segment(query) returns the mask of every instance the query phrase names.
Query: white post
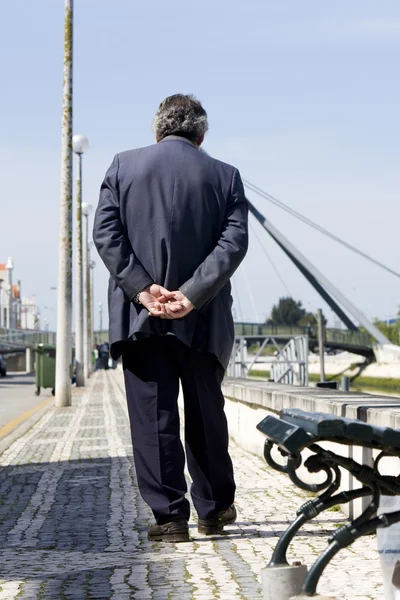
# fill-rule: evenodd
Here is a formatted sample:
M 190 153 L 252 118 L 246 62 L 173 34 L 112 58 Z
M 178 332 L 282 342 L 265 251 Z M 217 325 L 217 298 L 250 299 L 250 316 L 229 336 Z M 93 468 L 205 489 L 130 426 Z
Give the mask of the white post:
M 83 235 L 83 334 L 84 356 L 84 371 L 85 381 L 89 376 L 89 369 L 87 357 L 88 335 L 88 321 L 89 317 L 88 312 L 88 284 L 89 286 L 88 277 L 88 215 L 84 211 L 85 221 Z
M 72 104 L 73 92 L 73 0 L 65 0 L 64 49 L 64 71 L 62 113 L 61 183 L 60 220 L 59 251 L 58 309 L 57 322 L 56 377 L 56 407 L 62 407 L 71 406 L 71 374 L 70 370 L 72 354 L 72 126 L 73 108 Z
M 99 302 L 99 328 L 100 334 L 102 333 L 103 329 L 103 313 L 102 302 Z
M 240 377 L 244 379 L 247 375 L 247 373 L 245 365 L 245 338 L 242 336 L 240 339 Z
M 77 153 L 78 164 L 77 185 L 76 208 L 76 324 L 75 347 L 76 373 L 76 385 L 80 387 L 85 385 L 84 368 L 84 346 L 83 329 L 84 325 L 83 320 L 83 284 L 82 261 L 82 153 Z
M 318 331 L 318 344 L 319 348 L 320 368 L 320 381 L 323 382 L 325 381 L 325 372 L 324 349 L 324 329 L 323 314 L 321 309 L 318 309 L 317 313 Z
M 13 262 L 10 256 L 7 263 L 6 268 L 8 272 L 8 294 L 7 319 L 7 323 L 6 328 L 10 329 L 14 328 L 13 317 L 13 296 L 12 292 L 13 280 L 12 273 L 13 275 Z
M 93 319 L 92 312 L 92 296 L 91 273 L 91 263 L 90 254 L 89 235 L 89 231 L 87 231 L 88 248 L 87 250 L 88 254 L 87 265 L 87 287 L 88 285 L 87 296 L 88 327 L 87 338 L 87 350 L 86 348 L 87 356 L 88 367 L 89 377 L 92 373 L 92 348 L 93 328 L 92 323 Z M 88 218 L 87 220 L 87 227 L 88 225 Z
M 287 565 L 263 568 L 261 572 L 261 576 L 263 595 L 263 600 L 289 600 L 296 594 L 300 594 L 307 574 L 307 566 L 299 564 L 295 564 L 291 566 Z
M 308 387 L 309 383 L 309 339 L 308 335 L 304 338 L 304 342 L 305 350 L 304 348 L 305 358 L 305 370 L 304 383 L 303 385 Z
M 32 351 L 30 347 L 27 347 L 26 350 L 26 356 L 25 354 L 26 360 L 26 373 L 27 375 L 32 373 L 33 370 L 32 365 Z
M 337 600 L 337 598 L 335 597 L 329 596 L 314 595 L 313 598 L 313 600 Z M 293 596 L 290 600 L 309 600 L 310 596 L 306 596 L 301 594 L 297 596 Z
M 94 278 L 95 268 L 96 264 L 94 260 L 90 262 L 91 276 L 91 294 L 90 303 L 91 325 L 91 338 L 90 343 L 91 353 L 92 353 L 94 346 L 95 313 L 94 312 Z M 90 366 L 93 367 L 92 361 Z
M 90 280 L 90 261 L 89 238 L 89 215 L 92 209 L 91 205 L 87 203 L 82 203 L 82 212 L 85 218 L 83 249 L 83 268 L 84 308 L 84 355 L 85 359 L 84 366 L 85 379 L 89 377 L 92 371 L 91 365 L 92 361 L 91 342 L 91 322 L 90 307 L 91 303 Z
M 18 301 L 16 306 L 17 306 L 16 326 L 18 329 L 22 329 L 22 298 L 21 294 L 22 294 L 21 286 L 21 282 L 22 281 L 18 280 Z

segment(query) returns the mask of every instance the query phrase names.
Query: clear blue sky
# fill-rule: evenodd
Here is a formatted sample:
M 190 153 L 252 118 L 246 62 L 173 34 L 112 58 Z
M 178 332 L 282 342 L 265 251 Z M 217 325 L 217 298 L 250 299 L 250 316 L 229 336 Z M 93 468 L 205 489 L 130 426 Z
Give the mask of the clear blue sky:
M 223 2 L 204 0 L 201 4 L 179 0 L 143 2 L 132 0 L 75 0 L 75 70 L 74 131 L 89 136 L 90 150 L 84 158 L 84 199 L 96 206 L 100 183 L 115 152 L 152 143 L 151 119 L 161 99 L 174 92 L 195 93 L 209 112 L 210 128 L 205 147 L 214 156 L 237 165 L 243 176 L 394 268 L 400 269 L 400 204 L 399 200 L 400 80 L 400 5 L 398 1 L 342 0 L 332 3 L 310 0 Z M 0 28 L 0 50 L 2 58 L 0 106 L 1 124 L 0 152 L 2 179 L 0 221 L 0 263 L 12 256 L 15 262 L 15 277 L 22 280 L 23 295 L 37 294 L 43 315 L 55 326 L 56 293 L 49 288 L 57 284 L 63 27 L 63 0 L 15 1 L 4 3 Z M 396 313 L 400 300 L 400 281 L 352 254 L 250 193 L 258 208 L 370 317 Z M 263 319 L 285 290 L 253 236 L 248 257 L 235 278 L 237 319 Z M 254 225 L 294 297 L 313 310 L 324 304 L 278 248 Z M 96 256 L 96 302 L 106 303 L 107 273 Z

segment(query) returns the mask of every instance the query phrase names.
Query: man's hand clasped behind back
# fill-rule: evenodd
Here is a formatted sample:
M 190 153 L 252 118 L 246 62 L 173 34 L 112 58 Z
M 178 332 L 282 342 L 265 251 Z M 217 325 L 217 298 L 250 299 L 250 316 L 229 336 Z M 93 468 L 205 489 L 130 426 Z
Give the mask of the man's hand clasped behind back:
M 150 316 L 157 317 L 164 319 L 180 319 L 186 316 L 195 308 L 191 301 L 178 290 L 171 292 L 162 286 L 153 284 L 141 291 L 139 298 L 140 302 L 148 311 Z

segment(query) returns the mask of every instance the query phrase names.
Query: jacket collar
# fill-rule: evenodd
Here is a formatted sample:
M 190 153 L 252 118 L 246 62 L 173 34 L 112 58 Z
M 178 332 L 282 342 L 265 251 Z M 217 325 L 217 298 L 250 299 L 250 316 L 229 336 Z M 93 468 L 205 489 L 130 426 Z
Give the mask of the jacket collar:
M 197 146 L 192 142 L 186 138 L 185 138 L 181 136 L 173 135 L 169 135 L 164 138 L 158 143 L 162 143 L 166 141 L 178 141 L 189 144 L 190 145 L 197 149 Z

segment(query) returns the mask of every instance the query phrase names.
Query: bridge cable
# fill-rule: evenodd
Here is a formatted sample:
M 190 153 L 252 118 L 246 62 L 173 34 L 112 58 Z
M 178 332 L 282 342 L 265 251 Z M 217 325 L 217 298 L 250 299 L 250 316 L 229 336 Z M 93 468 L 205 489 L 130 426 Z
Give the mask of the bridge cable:
M 266 199 L 278 207 L 330 238 L 356 253 L 400 279 L 400 273 L 394 270 L 342 239 L 303 215 L 297 211 L 255 185 L 243 178 L 244 185 L 251 191 Z
M 255 299 L 250 287 L 248 278 L 246 273 L 246 269 L 244 267 L 241 271 L 245 280 L 245 281 L 247 292 L 250 298 L 250 300 L 254 314 L 254 317 L 257 321 L 259 315 L 255 301 Z
M 276 229 L 275 232 L 271 231 L 269 222 L 265 218 L 248 199 L 249 206 L 249 210 L 286 254 L 306 278 L 332 309 L 346 325 L 351 330 L 358 330 L 357 326 L 350 319 L 333 298 L 321 284 L 318 279 L 301 261 L 300 257 L 296 257 L 287 245 L 287 241 L 283 238 L 280 239 L 279 233 Z M 379 331 L 377 335 L 383 335 Z M 372 323 L 370 327 L 374 327 Z
M 262 249 L 276 274 L 284 287 L 289 297 L 292 297 L 291 293 L 284 279 L 278 269 L 274 263 L 260 238 L 256 232 L 255 228 L 253 226 L 251 221 L 249 221 L 249 225 L 252 232 L 258 241 Z

